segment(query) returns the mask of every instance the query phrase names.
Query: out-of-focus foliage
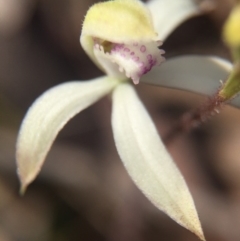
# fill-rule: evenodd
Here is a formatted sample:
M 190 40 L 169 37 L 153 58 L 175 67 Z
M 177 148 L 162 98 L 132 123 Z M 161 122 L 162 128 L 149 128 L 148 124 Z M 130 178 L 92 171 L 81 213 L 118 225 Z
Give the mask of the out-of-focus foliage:
M 233 8 L 224 24 L 223 29 L 223 38 L 225 42 L 229 48 L 232 54 L 233 64 L 233 69 L 231 73 L 226 82 L 220 91 L 219 95 L 228 100 L 232 98 L 238 94 L 240 90 L 240 2 L 238 2 Z
M 238 48 L 240 45 L 240 4 L 237 4 L 232 10 L 227 20 L 223 29 L 223 31 L 224 39 L 230 48 Z

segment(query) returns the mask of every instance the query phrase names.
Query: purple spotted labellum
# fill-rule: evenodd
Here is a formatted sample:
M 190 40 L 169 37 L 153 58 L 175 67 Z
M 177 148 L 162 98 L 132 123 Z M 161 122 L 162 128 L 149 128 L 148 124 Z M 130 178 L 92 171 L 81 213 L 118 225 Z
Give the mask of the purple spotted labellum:
M 123 77 L 131 78 L 134 84 L 138 84 L 141 77 L 143 75 L 150 71 L 152 67 L 160 65 L 165 59 L 162 55 L 166 52 L 158 47 L 162 45 L 161 41 L 152 42 L 148 43 L 143 42 L 135 43 L 127 43 L 129 44 L 121 43 L 111 43 L 106 41 L 102 41 L 96 38 L 94 40 L 94 54 L 98 60 L 103 60 L 100 62 L 104 62 L 109 65 L 110 63 L 111 68 L 115 70 L 114 73 L 119 72 L 118 75 L 122 75 Z

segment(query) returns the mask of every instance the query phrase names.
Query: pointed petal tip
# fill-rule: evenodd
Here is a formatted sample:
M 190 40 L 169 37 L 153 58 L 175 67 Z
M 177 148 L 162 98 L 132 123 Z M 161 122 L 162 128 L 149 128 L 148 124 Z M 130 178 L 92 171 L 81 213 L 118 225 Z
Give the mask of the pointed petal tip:
M 191 215 L 189 213 L 188 218 L 185 222 L 185 228 L 186 228 L 194 234 L 202 241 L 206 241 L 203 231 L 202 227 L 201 222 L 197 213 L 196 208 L 194 203 L 195 212 L 194 210 Z
M 20 164 L 24 162 L 24 158 L 20 158 L 20 154 L 19 156 L 17 152 L 17 159 L 16 157 L 17 163 L 17 167 L 18 165 L 17 172 L 18 178 L 20 182 L 20 188 L 19 192 L 20 196 L 24 196 L 25 193 L 30 183 L 31 184 L 33 182 L 40 170 L 40 169 L 36 172 L 31 172 L 30 169 L 26 168 L 22 168 L 24 167 Z
M 28 186 L 29 185 L 25 183 L 21 183 L 21 184 L 19 192 L 20 196 L 24 196 L 25 193 Z
M 202 231 L 203 230 L 200 231 L 195 233 L 200 240 L 205 241 L 206 241 L 206 239 Z
M 181 219 L 179 220 L 174 217 L 172 217 L 174 221 L 175 221 L 184 228 L 185 228 L 192 233 L 198 237 L 198 239 L 202 241 L 206 241 L 206 239 L 204 235 L 200 219 L 199 218 L 194 204 L 193 202 L 194 208 L 196 210 L 192 210 L 193 212 L 188 213 L 187 216 L 184 217 L 187 219 Z
M 206 241 L 202 228 L 201 224 L 199 219 L 194 221 L 193 220 L 192 226 L 187 227 L 187 229 L 197 236 L 200 239 L 198 240 L 205 241 Z

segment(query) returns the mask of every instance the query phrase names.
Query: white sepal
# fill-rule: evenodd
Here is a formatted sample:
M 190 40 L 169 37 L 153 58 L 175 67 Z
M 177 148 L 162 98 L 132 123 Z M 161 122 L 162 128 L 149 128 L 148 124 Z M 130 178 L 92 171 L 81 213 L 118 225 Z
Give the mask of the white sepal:
M 44 162 L 46 156 L 50 148 L 58 133 L 69 120 L 78 113 L 92 104 L 109 92 L 110 92 L 117 82 L 109 77 L 101 77 L 93 80 L 81 82 L 82 81 L 76 81 L 64 83 L 52 88 L 39 97 L 33 104 L 28 111 L 22 123 L 17 142 L 17 152 L 16 156 L 18 169 L 18 173 L 21 183 L 21 192 L 24 192 L 28 184 L 31 183 L 39 172 Z
M 152 15 L 154 27 L 158 34 L 158 38 L 162 41 L 163 41 L 181 24 L 188 19 L 201 13 L 201 11 L 198 4 L 192 0 L 151 0 L 146 4 L 148 8 L 149 8 Z
M 112 124 L 115 142 L 119 154 L 129 174 L 136 184 L 155 206 L 162 210 L 177 222 L 197 235 L 200 239 L 204 240 L 203 234 L 193 200 L 186 184 L 180 172 L 176 166 L 162 142 L 152 121 L 149 115 L 139 99 L 131 84 L 121 84 L 115 88 L 113 95 L 113 103 Z
M 141 78 L 140 82 L 171 88 L 194 92 L 201 94 L 210 96 L 216 92 L 221 85 L 221 81 L 224 81 L 228 76 L 232 68 L 232 64 L 225 60 L 220 58 L 209 56 L 202 56 L 191 55 L 187 56 L 176 57 L 169 59 L 162 64 L 159 68 L 154 68 L 149 72 Z

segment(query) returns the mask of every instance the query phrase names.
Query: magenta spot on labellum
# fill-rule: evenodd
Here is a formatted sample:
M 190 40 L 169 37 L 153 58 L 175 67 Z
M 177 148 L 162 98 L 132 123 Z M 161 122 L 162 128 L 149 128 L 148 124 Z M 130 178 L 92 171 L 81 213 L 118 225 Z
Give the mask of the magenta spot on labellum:
M 126 52 L 130 52 L 130 49 L 128 48 L 124 48 L 125 53 Z
M 155 60 L 151 59 L 148 61 L 149 64 L 153 66 L 154 65 L 154 61 Z
M 141 53 L 142 52 L 145 52 L 146 50 L 146 48 L 143 44 L 140 48 Z
M 132 55 L 134 55 L 134 52 L 129 53 Z
M 148 55 L 147 56 L 148 61 L 152 60 L 152 55 L 150 54 Z
M 143 73 L 144 75 L 145 73 L 146 75 L 147 71 L 148 73 L 151 68 L 145 67 Z
M 133 43 L 133 46 L 138 46 L 138 43 Z
M 135 57 L 137 56 L 133 57 L 133 60 L 137 62 L 138 60 L 139 62 L 139 57 Z

